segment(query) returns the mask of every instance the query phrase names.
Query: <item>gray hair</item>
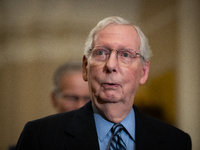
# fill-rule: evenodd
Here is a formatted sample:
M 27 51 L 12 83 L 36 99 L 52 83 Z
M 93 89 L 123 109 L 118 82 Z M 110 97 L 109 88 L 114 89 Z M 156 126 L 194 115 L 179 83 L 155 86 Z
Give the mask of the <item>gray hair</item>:
M 89 58 L 91 51 L 89 50 L 93 48 L 93 43 L 96 37 L 97 33 L 98 32 L 103 29 L 107 26 L 111 24 L 122 25 L 128 25 L 133 26 L 136 30 L 139 36 L 141 41 L 140 50 L 141 55 L 144 57 L 145 61 L 149 60 L 152 54 L 150 47 L 148 43 L 148 40 L 143 33 L 140 28 L 134 25 L 133 25 L 128 21 L 120 17 L 116 16 L 111 16 L 113 17 L 109 17 L 102 20 L 92 29 L 86 41 L 85 45 L 84 54 L 87 57 L 85 58 Z
M 58 93 L 59 91 L 59 83 L 61 79 L 64 75 L 68 75 L 73 72 L 80 72 L 82 71 L 82 67 L 81 63 L 66 63 L 62 65 L 57 68 L 53 75 L 53 91 L 54 93 Z

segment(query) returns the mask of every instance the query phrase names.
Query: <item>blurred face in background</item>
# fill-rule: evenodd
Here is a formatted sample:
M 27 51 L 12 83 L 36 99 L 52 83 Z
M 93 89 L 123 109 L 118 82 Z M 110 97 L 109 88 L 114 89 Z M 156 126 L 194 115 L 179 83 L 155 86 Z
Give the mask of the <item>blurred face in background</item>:
M 81 71 L 72 72 L 72 73 L 62 76 L 59 83 L 59 92 L 55 93 L 52 93 L 51 96 L 52 102 L 54 107 L 58 113 L 66 112 L 74 110 L 79 108 L 86 104 L 86 103 L 90 101 L 89 91 L 87 82 L 86 82 L 83 80 Z

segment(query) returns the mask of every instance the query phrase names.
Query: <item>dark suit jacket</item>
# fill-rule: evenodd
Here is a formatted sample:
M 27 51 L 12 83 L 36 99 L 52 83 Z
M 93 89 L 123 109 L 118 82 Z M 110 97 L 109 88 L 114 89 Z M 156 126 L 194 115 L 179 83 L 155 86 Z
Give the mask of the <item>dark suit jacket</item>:
M 80 150 L 98 150 L 99 148 L 98 139 L 94 120 L 92 106 L 90 101 L 83 107 L 77 110 L 65 113 L 50 116 L 37 120 L 29 122 L 26 124 L 19 139 L 17 146 L 17 150 Z M 147 116 L 143 114 L 134 106 L 133 107 L 135 111 L 136 121 L 136 150 L 191 150 L 191 140 L 189 135 L 178 129 L 162 122 Z

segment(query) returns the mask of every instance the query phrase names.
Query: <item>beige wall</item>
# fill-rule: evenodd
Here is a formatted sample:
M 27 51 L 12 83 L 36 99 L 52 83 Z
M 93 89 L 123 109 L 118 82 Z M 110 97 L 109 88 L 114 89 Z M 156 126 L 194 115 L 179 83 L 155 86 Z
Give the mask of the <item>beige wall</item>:
M 118 15 L 134 22 L 141 28 L 149 39 L 150 44 L 153 51 L 150 74 L 147 84 L 141 87 L 136 98 L 136 102 L 137 106 L 158 107 L 163 111 L 162 119 L 190 133 L 193 139 L 194 150 L 200 149 L 200 146 L 195 139 L 199 137 L 199 134 L 193 132 L 198 131 L 198 122 L 192 123 L 187 123 L 198 119 L 199 99 L 199 92 L 196 90 L 200 88 L 199 82 L 198 61 L 199 56 L 193 57 L 199 49 L 198 41 L 199 37 L 198 35 L 199 28 L 190 28 L 191 25 L 199 26 L 199 23 L 193 21 L 198 19 L 200 13 L 198 9 L 199 2 L 194 0 L 190 1 L 191 6 L 188 10 L 184 0 L 158 0 L 138 0 L 118 1 L 112 0 L 106 1 L 96 1 L 84 0 L 72 1 L 74 0 L 43 1 L 37 0 L 33 1 L 29 0 L 12 0 L 8 1 L 4 0 L 0 2 L 0 93 L 0 120 L 1 124 L 0 129 L 0 149 L 6 150 L 9 145 L 15 144 L 24 125 L 27 121 L 46 116 L 55 112 L 51 106 L 49 95 L 51 88 L 51 79 L 53 72 L 57 66 L 66 61 L 81 61 L 83 52 L 84 42 L 89 32 L 96 24 L 100 19 L 113 15 Z M 193 47 L 192 54 L 185 49 L 186 55 L 190 55 L 192 59 L 187 59 L 194 67 L 187 66 L 187 72 L 191 72 L 192 74 L 181 76 L 185 74 L 184 66 L 187 61 L 181 60 L 183 54 L 181 50 L 185 48 L 184 43 L 190 48 Z M 180 92 L 185 90 L 191 94 L 192 105 L 188 105 L 188 96 Z M 181 115 L 183 110 L 194 110 L 192 114 L 186 115 Z M 187 15 L 188 13 L 192 16 L 194 20 L 184 20 L 183 16 Z M 190 79 L 191 77 L 196 79 L 195 86 L 191 86 Z M 187 91 L 187 88 L 183 89 L 183 84 L 192 88 Z M 195 129 L 191 131 L 187 128 L 193 128 L 193 124 Z M 194 63 L 189 61 L 195 58 Z M 190 37 L 184 35 L 189 33 Z M 191 38 L 193 42 L 188 42 Z M 197 92 L 193 93 L 194 89 Z
M 199 12 L 200 5 L 200 1 L 189 1 L 185 0 L 179 2 L 179 31 L 178 51 L 177 64 L 177 100 L 176 104 L 177 108 L 177 126 L 187 132 L 189 132 L 192 138 L 193 146 L 194 150 L 200 150 L 199 138 L 200 140 L 200 131 L 199 133 L 200 125 L 200 117 L 199 113 L 200 103 L 199 99 L 200 95 L 200 67 L 199 69 L 200 61 L 199 62 L 200 54 L 200 48 L 199 44 L 200 38 L 200 10 Z

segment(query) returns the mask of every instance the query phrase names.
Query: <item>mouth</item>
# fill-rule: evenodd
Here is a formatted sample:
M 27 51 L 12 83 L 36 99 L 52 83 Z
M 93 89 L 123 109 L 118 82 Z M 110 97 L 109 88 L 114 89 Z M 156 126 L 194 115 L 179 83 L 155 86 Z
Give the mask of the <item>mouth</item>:
M 111 89 L 119 87 L 121 85 L 114 83 L 102 83 L 102 86 L 107 89 Z

